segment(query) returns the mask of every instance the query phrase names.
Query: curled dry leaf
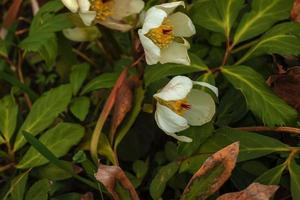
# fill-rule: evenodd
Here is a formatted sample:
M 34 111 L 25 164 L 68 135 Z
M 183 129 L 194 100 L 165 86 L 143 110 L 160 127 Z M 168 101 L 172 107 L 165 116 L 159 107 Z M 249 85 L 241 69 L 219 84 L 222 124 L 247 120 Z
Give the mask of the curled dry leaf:
M 291 13 L 291 17 L 293 21 L 300 22 L 300 0 L 294 0 L 293 9 L 292 7 Z
M 117 182 L 126 190 L 129 191 L 132 200 L 139 200 L 138 194 L 136 192 L 134 187 L 127 177 L 122 169 L 118 166 L 114 166 L 100 165 L 96 174 L 95 175 L 96 179 L 104 185 L 105 187 L 110 193 L 114 199 L 115 200 L 120 200 L 120 196 L 116 190 L 116 186 Z
M 219 200 L 263 200 L 267 200 L 271 198 L 277 190 L 280 187 L 276 185 L 265 185 L 258 183 L 252 183 L 252 184 L 248 186 L 245 190 L 238 192 L 228 193 L 223 195 L 216 199 Z
M 131 110 L 133 102 L 133 94 L 134 90 L 139 83 L 139 80 L 137 76 L 134 76 L 129 79 L 124 81 L 122 85 L 120 87 L 117 92 L 116 99 L 113 111 L 113 115 L 112 120 L 110 135 L 111 142 L 119 125 L 121 124 L 125 117 L 127 113 Z
M 300 67 L 295 67 L 288 69 L 285 73 L 281 73 L 277 75 L 273 75 L 270 80 L 270 84 L 274 92 L 284 100 L 290 105 L 292 106 L 300 112 L 300 98 L 299 94 L 300 88 Z
M 234 169 L 239 151 L 239 142 L 236 142 L 222 149 L 214 154 L 208 158 L 200 168 L 193 176 L 186 187 L 181 198 L 183 200 L 187 200 L 204 199 L 208 198 L 211 194 L 215 193 L 227 180 L 231 175 L 233 169 Z

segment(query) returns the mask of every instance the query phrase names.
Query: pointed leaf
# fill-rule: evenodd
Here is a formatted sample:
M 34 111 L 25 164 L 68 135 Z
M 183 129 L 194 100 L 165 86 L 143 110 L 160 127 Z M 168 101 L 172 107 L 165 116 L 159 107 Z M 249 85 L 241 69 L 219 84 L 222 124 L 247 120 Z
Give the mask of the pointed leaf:
M 286 167 L 286 163 L 279 165 L 267 171 L 257 178 L 254 182 L 255 182 L 268 185 L 277 185 L 281 182 L 280 181 L 282 174 Z
M 26 142 L 22 134 L 22 131 L 26 131 L 29 132 L 35 136 L 47 128 L 55 119 L 59 114 L 65 110 L 71 99 L 72 90 L 70 85 L 62 85 L 43 94 L 33 105 L 30 112 L 26 118 L 18 133 L 14 147 L 14 151 L 20 149 Z
M 72 146 L 76 144 L 80 141 L 84 134 L 84 129 L 80 125 L 68 123 L 62 123 L 49 130 L 40 137 L 39 141 L 46 146 L 47 146 L 50 151 L 53 152 L 56 157 L 60 157 L 66 154 Z M 32 147 L 31 146 L 19 163 L 16 167 L 22 169 L 26 168 L 30 168 L 42 165 L 49 162 L 46 158 L 45 158 Z
M 236 142 L 215 153 L 207 159 L 197 172 L 193 176 L 186 187 L 180 200 L 188 200 L 205 199 L 217 191 L 227 180 L 231 175 L 233 169 L 234 169 L 239 151 L 239 142 Z
M 263 77 L 251 68 L 246 66 L 234 66 L 232 67 L 223 67 L 221 71 L 225 77 L 236 89 L 241 90 L 245 97 L 249 108 L 253 113 L 263 121 L 263 123 L 269 126 L 284 125 L 293 121 L 297 118 L 298 112 L 288 105 L 281 99 L 273 93 L 269 87 L 265 83 Z
M 0 100 L 0 131 L 7 142 L 9 142 L 11 137 L 12 137 L 16 127 L 17 121 L 18 110 L 18 106 L 15 101 L 13 96 L 9 95 Z
M 293 0 L 253 0 L 251 6 L 252 7 L 251 11 L 245 14 L 242 18 L 237 28 L 236 32 L 234 36 L 233 44 L 235 45 L 245 40 L 250 39 L 260 34 L 269 29 L 272 25 L 278 21 L 283 20 L 289 18 L 291 9 L 292 8 Z
M 70 107 L 70 109 L 73 115 L 77 117 L 80 121 L 84 121 L 89 111 L 90 105 L 90 99 L 87 97 L 79 97 L 74 99 Z

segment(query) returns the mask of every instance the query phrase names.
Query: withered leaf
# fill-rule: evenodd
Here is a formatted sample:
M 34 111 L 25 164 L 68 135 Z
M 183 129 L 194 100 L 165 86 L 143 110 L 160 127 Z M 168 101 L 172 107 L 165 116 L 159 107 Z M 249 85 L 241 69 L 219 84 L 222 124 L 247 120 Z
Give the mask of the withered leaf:
M 271 86 L 274 92 L 284 100 L 290 105 L 300 112 L 300 97 L 299 93 L 300 89 L 300 67 L 293 67 L 295 68 L 291 68 L 284 73 L 272 76 Z
M 294 0 L 293 9 L 292 7 L 291 13 L 291 17 L 293 21 L 300 22 L 300 0 Z
M 265 185 L 258 183 L 252 183 L 252 184 L 248 186 L 245 190 L 238 192 L 228 193 L 221 196 L 216 199 L 218 200 L 262 200 L 268 200 L 272 197 L 279 187 L 280 186 L 274 185 Z
M 133 93 L 135 88 L 138 84 L 139 81 L 137 76 L 134 76 L 129 79 L 124 81 L 122 85 L 120 87 L 117 92 L 116 99 L 113 111 L 112 123 L 111 125 L 110 138 L 112 139 L 114 136 L 117 129 L 124 119 L 127 113 L 131 110 L 133 102 Z
M 222 149 L 214 154 L 208 158 L 200 168 L 193 176 L 186 187 L 181 198 L 183 200 L 205 199 L 218 190 L 227 180 L 231 175 L 233 169 L 234 169 L 239 151 L 239 142 L 236 142 Z
M 120 200 L 120 196 L 116 190 L 117 183 L 119 183 L 125 190 L 129 191 L 132 200 L 139 200 L 138 194 L 136 192 L 134 187 L 127 177 L 122 169 L 118 166 L 113 166 L 101 165 L 101 163 L 96 174 L 95 175 L 96 179 L 104 185 L 105 187 L 110 193 L 114 199 L 115 200 Z

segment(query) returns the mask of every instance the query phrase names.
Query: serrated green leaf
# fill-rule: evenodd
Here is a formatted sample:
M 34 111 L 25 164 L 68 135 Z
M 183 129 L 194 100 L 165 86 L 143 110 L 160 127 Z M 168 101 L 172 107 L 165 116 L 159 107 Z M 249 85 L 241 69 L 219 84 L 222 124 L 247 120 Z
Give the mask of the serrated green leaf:
M 84 121 L 89 111 L 90 103 L 90 99 L 87 97 L 79 97 L 74 99 L 70 107 L 70 109 L 73 115 L 76 116 L 79 120 Z
M 230 35 L 230 30 L 232 26 L 244 4 L 244 0 L 221 0 L 223 1 L 215 0 L 206 1 L 202 1 L 195 3 L 192 9 L 192 18 L 195 23 L 208 29 L 216 32 L 223 33 L 228 39 Z
M 288 170 L 289 168 L 290 178 L 291 189 L 292 199 L 296 200 L 299 199 L 300 199 L 300 167 L 296 162 L 295 160 L 292 160 L 289 165 Z
M 178 147 L 178 152 L 179 150 L 180 155 L 189 156 L 191 156 L 200 146 L 203 143 L 211 136 L 214 130 L 213 124 L 211 122 L 200 126 L 193 126 L 186 130 L 182 132 L 181 133 L 181 134 L 191 138 L 193 139 L 193 142 L 189 143 L 180 143 Z
M 54 35 L 47 40 L 43 41 L 43 44 L 40 46 L 38 51 L 41 56 L 45 61 L 46 65 L 51 67 L 52 66 L 54 65 L 56 59 L 58 48 L 58 46 L 56 38 L 54 34 L 52 34 Z
M 251 68 L 246 66 L 235 66 L 231 67 L 224 67 L 221 69 L 222 73 L 225 77 L 234 87 L 242 92 L 246 99 L 249 109 L 258 117 L 263 121 L 263 123 L 269 126 L 283 125 L 287 124 L 291 122 L 297 118 L 298 114 L 293 108 L 288 105 L 281 99 L 272 92 L 270 88 L 266 85 L 265 81 L 262 76 Z
M 18 110 L 18 106 L 15 101 L 13 96 L 9 95 L 7 96 L 6 96 L 0 100 L 0 131 L 2 134 L 5 140 L 5 141 L 9 142 L 11 137 L 12 137 L 16 127 L 17 121 Z
M 41 143 L 48 147 L 48 148 L 56 157 L 60 157 L 66 154 L 72 146 L 76 144 L 80 141 L 84 134 L 84 128 L 79 125 L 75 124 L 67 123 L 61 123 L 44 133 L 39 139 Z M 32 147 L 30 147 L 16 167 L 20 169 L 36 167 L 47 163 L 50 162 Z
M 244 62 L 250 58 L 264 54 L 272 54 L 274 53 L 282 55 L 296 55 L 300 54 L 300 37 L 296 35 L 299 33 L 300 29 L 300 23 L 287 22 L 286 23 L 282 23 L 272 28 L 272 29 L 262 36 L 260 40 L 235 64 L 237 65 Z
M 178 170 L 179 166 L 179 163 L 177 162 L 172 162 L 160 168 L 158 172 L 153 179 L 150 185 L 150 191 L 151 197 L 155 200 L 159 199 L 163 193 L 165 189 L 167 183 L 175 174 Z
M 81 92 L 81 95 L 92 91 L 104 88 L 112 88 L 116 81 L 119 76 L 119 74 L 117 73 L 105 73 L 98 76 L 85 85 Z
M 190 66 L 178 64 L 170 64 L 172 63 L 164 64 L 157 64 L 152 66 L 148 66 L 146 69 L 145 74 L 145 85 L 148 86 L 152 83 L 168 76 L 170 76 L 182 74 L 186 74 L 194 72 L 204 71 L 208 69 L 208 68 L 205 64 L 200 58 L 195 55 L 191 54 L 190 56 L 191 60 L 191 64 Z
M 50 189 L 50 185 L 48 180 L 47 179 L 43 179 L 36 182 L 30 187 L 26 195 L 25 200 L 47 200 L 48 198 L 48 193 Z
M 55 119 L 59 114 L 65 110 L 71 99 L 72 93 L 72 89 L 70 85 L 62 85 L 43 94 L 33 105 L 30 112 L 26 118 L 23 124 L 19 130 L 14 146 L 14 151 L 16 151 L 22 147 L 26 142 L 22 134 L 22 131 L 27 131 L 34 135 L 37 135 L 48 127 Z
M 282 174 L 286 167 L 286 164 L 284 163 L 282 164 L 277 166 L 271 169 L 270 169 L 258 177 L 254 182 L 256 182 L 267 185 L 278 185 L 280 181 Z
M 72 71 L 70 77 L 70 82 L 72 86 L 73 90 L 73 95 L 76 95 L 80 89 L 89 72 L 90 66 L 86 63 L 82 63 L 84 64 L 79 64 L 75 65 L 72 67 Z
M 234 36 L 233 45 L 235 45 L 241 42 L 252 38 L 259 35 L 267 30 L 275 23 L 282 20 L 289 18 L 291 9 L 293 4 L 293 0 L 253 0 L 251 6 L 251 11 L 245 14 L 242 18 L 238 26 Z

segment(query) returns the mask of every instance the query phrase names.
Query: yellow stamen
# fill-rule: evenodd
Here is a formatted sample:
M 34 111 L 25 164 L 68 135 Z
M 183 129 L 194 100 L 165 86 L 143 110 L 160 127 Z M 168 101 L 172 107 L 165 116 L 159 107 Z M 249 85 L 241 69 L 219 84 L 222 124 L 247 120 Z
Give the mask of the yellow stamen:
M 185 112 L 189 110 L 190 108 L 191 110 L 191 106 L 188 102 L 187 98 L 181 99 L 182 100 L 170 101 L 165 101 L 159 98 L 156 98 L 157 101 L 161 104 L 168 107 L 169 108 L 179 115 L 183 116 Z
M 96 20 L 101 21 L 108 19 L 106 18 L 112 15 L 113 0 L 105 0 L 107 1 L 99 0 L 93 0 L 91 3 L 91 9 L 92 11 L 96 11 Z
M 174 40 L 173 27 L 169 19 L 165 18 L 160 26 L 156 28 L 151 29 L 146 35 L 149 38 L 160 48 L 165 48 Z

